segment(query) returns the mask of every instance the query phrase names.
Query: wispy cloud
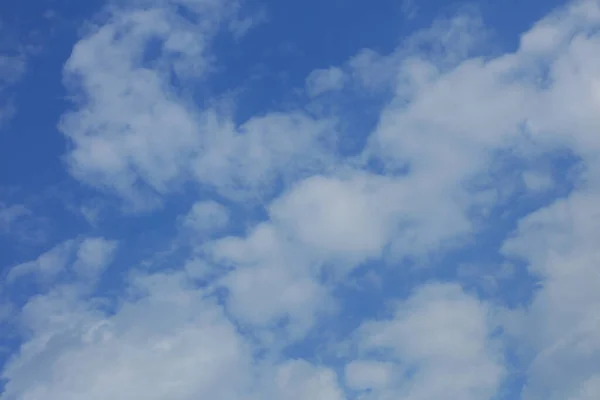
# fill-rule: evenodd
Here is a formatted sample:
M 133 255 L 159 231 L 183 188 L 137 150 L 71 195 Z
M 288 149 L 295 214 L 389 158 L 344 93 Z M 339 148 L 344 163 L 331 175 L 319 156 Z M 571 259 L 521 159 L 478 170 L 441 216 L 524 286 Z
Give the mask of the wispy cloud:
M 5 39 L 0 39 L 0 129 L 5 122 L 13 117 L 16 111 L 12 95 L 9 89 L 13 85 L 22 77 L 26 69 L 26 54 L 19 49 L 19 43 L 5 43 Z M 0 35 L 6 34 L 6 29 L 0 20 Z
M 0 203 L 0 233 L 6 234 L 7 233 L 11 233 L 15 225 L 18 221 L 22 217 L 30 215 L 31 211 L 22 205 L 10 205 L 10 206 Z

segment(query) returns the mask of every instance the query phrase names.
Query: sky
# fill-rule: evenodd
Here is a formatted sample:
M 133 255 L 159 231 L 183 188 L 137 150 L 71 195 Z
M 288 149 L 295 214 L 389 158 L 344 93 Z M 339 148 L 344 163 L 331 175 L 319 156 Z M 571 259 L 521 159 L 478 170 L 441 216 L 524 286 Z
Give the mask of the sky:
M 598 400 L 600 392 L 600 182 L 600 0 L 461 1 L 439 0 L 284 0 L 31 0 L 0 3 L 0 400 L 199 400 Z

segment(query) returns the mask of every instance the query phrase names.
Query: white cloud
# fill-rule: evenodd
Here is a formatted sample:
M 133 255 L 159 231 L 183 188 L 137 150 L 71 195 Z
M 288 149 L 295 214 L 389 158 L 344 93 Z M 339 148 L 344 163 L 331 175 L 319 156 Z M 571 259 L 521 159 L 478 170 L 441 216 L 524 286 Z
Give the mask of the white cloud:
M 234 269 L 221 279 L 220 283 L 230 291 L 227 300 L 228 309 L 236 319 L 245 324 L 251 324 L 263 330 L 282 320 L 287 320 L 285 333 L 291 339 L 301 338 L 314 324 L 315 315 L 330 308 L 331 299 L 328 291 L 318 279 L 318 271 L 313 269 L 310 261 L 300 248 L 289 242 L 270 224 L 262 224 L 257 227 L 245 238 L 228 237 L 217 241 L 210 245 L 210 252 L 217 263 L 231 265 Z
M 142 10 L 117 13 L 107 24 L 101 26 L 77 44 L 65 66 L 65 79 L 68 84 L 80 88 L 82 97 L 79 110 L 64 116 L 59 128 L 73 141 L 74 149 L 67 157 L 74 176 L 94 185 L 113 189 L 141 207 L 151 206 L 153 193 L 163 193 L 176 180 L 197 143 L 197 120 L 186 105 L 167 87 L 165 71 L 141 66 L 147 42 L 153 37 L 163 41 L 167 58 L 180 56 L 184 61 L 202 56 L 204 51 L 203 32 L 197 32 L 184 21 L 162 7 Z M 189 47 L 185 46 L 187 38 L 195 33 L 200 35 Z M 206 69 L 206 61 L 200 57 L 196 62 L 197 68 Z M 149 188 L 135 189 L 145 182 Z
M 337 67 L 332 67 L 325 69 L 313 70 L 306 80 L 306 89 L 310 97 L 317 96 L 326 92 L 335 91 L 342 89 L 346 78 L 343 70 Z
M 240 268 L 227 275 L 222 282 L 230 291 L 230 295 L 227 301 L 228 308 L 236 319 L 246 324 L 250 324 L 263 328 L 272 328 L 281 320 L 285 321 L 286 334 L 292 340 L 302 338 L 314 324 L 315 315 L 318 311 L 323 309 L 330 300 L 326 289 L 313 277 L 292 272 L 287 263 L 262 265 L 251 268 Z
M 331 400 L 343 400 L 345 397 L 338 384 L 336 375 L 332 370 L 322 367 L 316 367 L 304 361 L 298 360 L 294 360 L 286 363 L 280 366 L 276 372 L 274 388 L 275 393 L 267 398 L 279 399 L 302 400 L 308 399 Z
M 211 200 L 197 202 L 193 205 L 187 215 L 182 220 L 182 225 L 187 228 L 199 233 L 208 233 L 217 232 L 226 227 L 229 221 L 229 213 L 227 208 L 221 204 Z
M 369 363 L 362 366 L 367 369 L 366 376 L 372 375 L 371 382 L 360 382 L 360 378 L 355 377 L 354 386 L 371 386 L 373 399 L 385 398 L 416 399 L 420 400 L 445 398 L 450 399 L 493 399 L 504 377 L 504 369 L 501 349 L 491 337 L 492 328 L 489 307 L 477 299 L 465 294 L 459 286 L 448 284 L 429 284 L 420 288 L 407 300 L 397 306 L 393 319 L 367 322 L 358 330 L 362 351 L 382 351 L 398 364 L 390 380 L 385 375 L 390 368 L 389 364 Z M 356 368 L 355 364 L 350 364 L 349 369 Z
M 600 320 L 597 316 L 597 310 L 600 305 L 600 274 L 597 269 L 600 256 L 595 240 L 600 232 L 600 216 L 596 205 L 600 199 L 596 188 L 592 191 L 574 192 L 568 199 L 560 200 L 548 207 L 535 212 L 520 222 L 516 236 L 505 243 L 504 250 L 507 254 L 525 259 L 529 264 L 529 270 L 541 280 L 539 289 L 514 330 L 513 334 L 520 339 L 524 351 L 532 357 L 529 369 L 529 380 L 523 399 L 546 398 L 550 399 L 571 398 L 597 373 L 600 363 Z
M 348 364 L 345 369 L 345 378 L 347 386 L 351 389 L 356 390 L 380 390 L 384 389 L 390 385 L 397 368 L 394 363 L 387 362 L 358 360 L 360 361 L 354 361 Z
M 37 278 L 41 279 L 46 283 L 50 281 L 57 275 L 62 272 L 72 258 L 72 252 L 76 242 L 71 240 L 67 240 L 39 256 L 36 260 L 31 261 L 20 264 L 11 268 L 7 275 L 7 282 L 12 282 L 19 278 L 29 274 L 35 274 Z
M 92 279 L 100 275 L 103 271 L 112 261 L 115 255 L 118 245 L 117 241 L 104 239 L 99 237 L 85 239 L 81 242 L 77 251 L 77 258 L 72 267 L 75 272 L 83 278 Z
M 11 268 L 7 275 L 7 282 L 12 282 L 27 275 L 34 274 L 34 279 L 38 279 L 45 284 L 51 284 L 62 272 L 73 271 L 82 281 L 92 283 L 103 272 L 104 268 L 110 264 L 117 248 L 117 242 L 99 237 L 89 237 L 91 238 L 67 240 L 57 245 L 34 260 L 20 264 Z
M 172 63 L 180 77 L 200 82 L 211 63 L 206 50 L 216 27 L 192 26 L 166 6 L 121 10 L 79 42 L 65 68 L 65 78 L 80 83 L 84 99 L 73 113 L 66 115 L 60 127 L 75 147 L 68 157 L 72 174 L 87 183 L 111 189 L 139 207 L 152 205 L 183 181 L 194 180 L 234 199 L 265 197 L 278 177 L 285 188 L 266 208 L 267 219 L 238 237 L 221 238 L 196 249 L 185 265 L 186 273 L 139 275 L 127 284 L 131 297 L 120 298 L 113 314 L 104 313 L 95 301 L 87 300 L 78 285 L 57 284 L 49 292 L 30 299 L 19 315 L 27 334 L 25 343 L 2 373 L 8 384 L 0 399 L 169 398 L 185 400 L 206 397 L 221 399 L 344 399 L 344 390 L 332 369 L 299 360 L 286 360 L 281 347 L 305 338 L 325 311 L 337 322 L 344 317 L 332 313 L 343 299 L 335 297 L 336 279 L 322 280 L 326 266 L 338 268 L 338 279 L 364 261 L 391 254 L 396 257 L 427 255 L 477 231 L 471 216 L 477 206 L 497 207 L 499 197 L 487 195 L 495 182 L 488 169 L 504 151 L 533 162 L 550 150 L 566 150 L 581 159 L 583 174 L 571 195 L 525 217 L 503 248 L 503 254 L 523 259 L 540 284 L 530 304 L 506 312 L 505 335 L 493 335 L 499 319 L 493 307 L 454 284 L 424 284 L 395 306 L 393 316 L 362 323 L 356 334 L 357 358 L 345 360 L 345 387 L 369 400 L 492 399 L 498 395 L 507 373 L 501 340 L 516 341 L 527 384 L 521 396 L 524 400 L 598 398 L 600 359 L 600 286 L 597 241 L 600 231 L 599 121 L 600 11 L 597 1 L 575 2 L 524 33 L 517 51 L 488 58 L 471 57 L 481 44 L 481 20 L 463 15 L 419 33 L 389 56 L 366 50 L 349 62 L 350 77 L 372 89 L 387 88 L 394 96 L 384 107 L 361 160 L 382 160 L 382 173 L 361 171 L 359 162 L 347 168 L 322 142 L 336 131 L 332 120 L 318 120 L 301 111 L 264 114 L 236 126 L 228 115 L 212 109 L 200 110 L 186 101 L 170 86 L 165 65 Z M 34 271 L 53 278 L 68 268 L 100 274 L 115 253 L 115 244 L 100 238 L 60 245 L 35 260 L 12 269 L 12 280 Z M 182 223 L 203 229 L 221 229 L 227 220 L 225 211 L 213 202 L 195 204 Z M 159 37 L 166 49 L 153 66 L 140 62 L 149 39 Z M 514 175 L 532 188 L 544 188 L 549 182 L 521 171 Z M 188 2 L 195 12 L 220 9 L 219 2 Z M 417 45 L 434 40 L 432 52 L 423 55 Z M 211 281 L 199 289 L 198 279 Z
M 274 225 L 281 229 L 282 233 L 291 236 L 322 257 L 352 262 L 359 262 L 370 257 L 380 257 L 395 227 L 401 221 L 393 219 L 394 210 L 401 199 L 393 181 L 380 177 L 357 173 L 345 179 L 332 177 L 314 176 L 297 184 L 287 193 L 272 203 L 269 210 Z
M 378 128 L 372 137 L 371 150 L 391 167 L 409 163 L 412 175 L 433 188 L 441 205 L 455 201 L 450 211 L 464 213 L 473 197 L 465 184 L 486 169 L 496 150 L 511 149 L 519 156 L 532 160 L 551 149 L 571 150 L 583 163 L 583 184 L 569 198 L 532 214 L 521 223 L 517 237 L 505 245 L 506 254 L 518 255 L 530 263 L 529 271 L 542 280 L 531 304 L 520 314 L 513 329 L 523 352 L 528 383 L 522 395 L 524 399 L 552 399 L 575 398 L 594 391 L 594 375 L 599 368 L 598 319 L 593 315 L 599 304 L 600 283 L 596 269 L 598 259 L 593 241 L 600 226 L 595 212 L 599 179 L 597 161 L 600 148 L 597 132 L 599 128 L 597 116 L 600 105 L 597 77 L 600 70 L 598 27 L 600 23 L 600 7 L 594 0 L 571 3 L 567 8 L 544 20 L 523 36 L 518 51 L 487 60 L 475 58 L 468 59 L 449 69 L 442 69 L 435 63 L 416 55 L 399 62 L 398 96 L 384 112 Z M 427 210 L 439 208 L 430 203 Z
M 315 151 L 322 135 L 332 131 L 329 121 L 318 121 L 301 112 L 282 114 L 274 113 L 252 118 L 237 127 L 229 115 L 212 108 L 200 109 L 178 94 L 178 89 L 171 86 L 171 68 L 176 76 L 190 86 L 202 85 L 212 61 L 208 48 L 222 18 L 226 18 L 235 8 L 231 3 L 211 2 L 185 2 L 203 23 L 193 24 L 168 7 L 153 7 L 125 11 L 118 9 L 105 24 L 98 27 L 78 42 L 64 68 L 65 80 L 76 96 L 76 110 L 63 116 L 60 128 L 74 146 L 67 158 L 73 176 L 89 184 L 116 192 L 137 209 L 154 207 L 169 192 L 183 182 L 191 180 L 214 187 L 225 195 L 237 198 L 254 199 L 269 191 L 271 181 L 278 176 L 285 176 L 284 171 L 313 170 L 324 156 Z M 157 60 L 144 61 L 144 56 L 151 40 L 161 40 L 162 48 Z
M 337 177 L 314 176 L 297 184 L 273 202 L 269 208 L 272 223 L 286 235 L 297 240 L 316 256 L 346 265 L 345 269 L 351 268 L 368 259 L 382 257 L 384 248 L 390 245 L 393 256 L 422 256 L 433 250 L 442 247 L 447 240 L 471 232 L 471 225 L 465 214 L 452 200 L 454 188 L 445 187 L 437 182 L 430 182 L 412 174 L 395 178 L 349 170 Z
M 313 324 L 314 315 L 331 309 L 332 303 L 327 289 L 320 281 L 325 267 L 333 266 L 336 279 L 343 278 L 361 263 L 371 258 L 382 258 L 385 247 L 393 240 L 398 240 L 397 249 L 404 245 L 401 255 L 421 255 L 438 247 L 443 240 L 465 228 L 462 219 L 455 221 L 439 213 L 426 212 L 424 201 L 418 204 L 420 192 L 403 179 L 397 180 L 350 170 L 338 177 L 314 176 L 296 184 L 268 207 L 270 220 L 250 230 L 246 236 L 223 238 L 208 245 L 207 250 L 217 264 L 226 264 L 233 269 L 219 281 L 230 291 L 227 300 L 228 308 L 238 320 L 263 327 L 268 326 L 285 317 L 290 319 L 288 327 L 292 336 L 304 334 Z M 206 265 L 201 263 L 200 274 L 206 276 Z M 418 205 L 424 209 L 414 209 Z M 280 299 L 273 303 L 272 298 Z
M 600 393 L 600 375 L 597 375 L 587 380 L 586 380 L 579 390 L 577 394 L 569 398 L 575 400 L 591 400 L 597 398 L 598 393 Z
M 574 37 L 584 29 L 588 29 L 597 24 L 600 17 L 600 11 L 596 2 L 592 0 L 572 1 L 564 8 L 558 10 L 543 19 L 521 37 L 521 49 L 526 53 L 536 56 L 554 56 L 559 52 L 564 51 L 564 46 L 568 44 Z
M 597 267 L 599 258 L 595 241 L 600 229 L 600 220 L 597 210 L 599 182 L 597 159 L 600 148 L 597 138 L 598 122 L 595 116 L 600 108 L 597 81 L 600 64 L 595 51 L 600 43 L 597 32 L 600 21 L 600 5 L 592 0 L 572 3 L 566 10 L 540 22 L 522 40 L 523 52 L 529 56 L 537 55 L 551 61 L 545 88 L 533 104 L 532 131 L 538 137 L 568 146 L 581 160 L 583 178 L 567 199 L 559 199 L 549 206 L 534 212 L 520 222 L 515 237 L 506 241 L 503 249 L 506 254 L 526 260 L 530 272 L 539 279 L 539 286 L 530 305 L 516 315 L 509 325 L 529 363 L 527 384 L 522 399 L 536 399 L 589 398 L 600 395 L 596 381 L 596 376 L 600 363 L 600 323 L 595 312 L 600 304 L 600 281 Z
M 203 134 L 207 134 L 205 141 L 206 152 L 191 161 L 193 174 L 198 181 L 216 187 L 220 193 L 233 199 L 251 201 L 267 197 L 272 193 L 274 180 L 279 177 L 285 181 L 294 180 L 324 168 L 334 156 L 325 152 L 327 140 L 334 141 L 335 135 L 333 121 L 316 119 L 299 110 L 286 113 L 271 113 L 258 117 L 253 117 L 237 128 L 230 120 L 219 121 L 216 115 L 208 112 Z
M 127 301 L 114 316 L 108 318 L 76 298 L 66 298 L 59 293 L 53 293 L 30 301 L 23 312 L 27 327 L 34 330 L 32 338 L 23 346 L 19 358 L 8 365 L 3 374 L 9 382 L 1 399 L 20 398 L 75 399 L 83 397 L 91 399 L 104 399 L 109 397 L 117 399 L 139 398 L 156 399 L 193 399 L 199 396 L 208 396 L 224 399 L 233 399 L 249 385 L 248 367 L 251 360 L 248 348 L 214 303 L 202 299 L 202 293 L 180 287 L 175 277 L 150 277 L 138 284 L 149 294 L 137 301 Z M 45 319 L 48 323 L 39 325 Z
M 396 97 L 383 111 L 381 120 L 371 139 L 366 155 L 383 159 L 388 170 L 408 170 L 389 178 L 365 174 L 341 174 L 332 177 L 314 176 L 295 184 L 269 207 L 271 222 L 266 225 L 274 244 L 280 235 L 302 250 L 290 250 L 288 259 L 326 259 L 342 255 L 354 263 L 379 255 L 389 242 L 398 255 L 420 254 L 439 249 L 440 243 L 472 232 L 471 210 L 480 204 L 480 192 L 474 191 L 472 183 L 484 175 L 499 151 L 511 151 L 518 157 L 533 160 L 550 150 L 567 148 L 586 159 L 586 181 L 596 181 L 594 156 L 597 152 L 594 88 L 594 64 L 592 59 L 596 46 L 594 36 L 575 36 L 574 41 L 556 44 L 561 50 L 550 60 L 527 43 L 527 34 L 519 51 L 487 60 L 477 58 L 462 60 L 473 42 L 468 37 L 472 25 L 459 18 L 450 35 L 462 38 L 456 50 L 449 39 L 445 45 L 450 55 L 437 54 L 434 59 L 399 51 L 404 56 L 381 61 L 380 66 L 396 70 L 383 76 L 396 76 Z M 422 340 L 403 350 L 401 356 L 419 364 L 432 357 L 440 357 L 453 368 L 442 370 L 426 365 L 405 396 L 435 396 L 438 389 L 428 387 L 422 382 L 434 380 L 454 391 L 457 398 L 468 396 L 491 398 L 500 385 L 503 372 L 500 351 L 487 338 L 486 324 L 468 325 L 486 312 L 474 302 L 458 303 L 474 306 L 470 311 L 461 313 L 466 331 L 456 332 L 457 337 L 464 334 L 464 342 L 478 347 L 460 350 L 463 357 L 472 356 L 473 367 L 454 370 L 454 365 L 463 365 L 459 354 L 442 353 L 457 348 L 442 341 L 438 348 L 429 343 L 421 348 L 422 352 L 413 354 L 429 337 L 420 335 Z M 589 269 L 576 276 L 562 266 L 563 274 L 572 275 L 563 295 L 573 292 L 579 293 L 577 304 L 553 305 L 555 311 L 576 318 L 585 301 L 596 308 L 593 295 L 598 289 Z M 554 365 L 552 375 L 546 375 L 542 367 L 532 367 L 529 388 L 524 395 L 539 399 L 546 381 L 559 385 L 572 388 L 562 362 L 539 362 L 540 366 Z M 579 7 L 590 7 L 591 1 L 562 12 L 560 21 L 571 19 L 571 24 L 586 23 L 570 30 L 588 31 L 595 24 L 592 9 L 582 18 Z M 257 250 L 253 233 L 237 244 L 254 242 L 250 247 L 231 249 L 239 260 L 272 250 L 263 246 Z M 528 316 L 529 322 L 521 322 L 540 344 L 538 332 L 548 332 L 538 325 L 548 306 Z M 450 383 L 459 372 L 471 377 L 476 371 L 483 374 L 482 378 L 453 387 Z M 546 187 L 551 182 L 526 175 L 529 186 Z M 540 62 L 548 63 L 551 79 L 543 82 L 544 73 L 537 68 Z M 593 367 L 582 367 L 571 372 L 574 377 L 588 376 L 582 370 L 591 371 Z M 556 327 L 573 325 L 556 316 Z M 564 354 L 573 353 L 572 342 L 565 342 Z M 360 79 L 367 79 L 373 70 L 364 68 Z M 573 236 L 569 230 L 557 228 L 566 239 Z M 272 244 L 275 255 L 287 248 Z M 437 330 L 453 333 L 452 327 L 444 325 Z M 245 291 L 247 300 L 259 294 Z M 486 202 L 493 207 L 497 201 L 495 197 Z M 527 242 L 523 248 L 530 250 L 536 247 Z M 543 116 L 546 109 L 553 110 L 552 116 Z M 593 328 L 581 325 L 582 334 Z M 558 397 L 569 395 L 569 391 L 560 391 Z M 430 312 L 428 308 L 419 309 L 418 314 Z
M 227 318 L 220 307 L 200 290 L 193 288 L 181 274 L 137 276 L 132 283 L 137 297 L 124 300 L 114 315 L 107 315 L 68 290 L 55 290 L 46 295 L 31 299 L 24 309 L 21 317 L 29 338 L 22 347 L 18 357 L 12 360 L 3 371 L 3 378 L 9 380 L 1 399 L 42 397 L 46 399 L 128 399 L 132 398 L 190 400 L 205 397 L 220 399 L 307 399 L 339 400 L 343 398 L 334 373 L 326 368 L 314 366 L 302 360 L 279 363 L 266 360 L 254 360 L 252 347 Z
M 549 173 L 541 171 L 537 171 L 526 171 L 522 174 L 525 185 L 528 190 L 534 192 L 539 192 L 544 191 L 550 189 L 554 186 L 554 182 L 553 178 Z

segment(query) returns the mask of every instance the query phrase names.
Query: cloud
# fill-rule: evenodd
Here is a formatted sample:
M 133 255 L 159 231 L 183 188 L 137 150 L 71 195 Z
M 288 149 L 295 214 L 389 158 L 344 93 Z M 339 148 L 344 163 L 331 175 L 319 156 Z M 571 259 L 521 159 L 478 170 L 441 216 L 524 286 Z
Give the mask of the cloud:
M 276 373 L 274 389 L 275 394 L 267 398 L 284 398 L 294 400 L 312 399 L 335 400 L 342 400 L 345 398 L 343 392 L 338 384 L 336 375 L 332 370 L 322 367 L 316 367 L 304 361 L 298 360 L 294 360 L 286 363 L 279 367 Z
M 4 35 L 0 42 L 0 127 L 14 116 L 16 111 L 12 94 L 10 92 L 10 88 L 20 80 L 25 73 L 27 65 L 27 56 L 26 52 L 19 48 L 18 44 L 14 43 L 9 39 L 6 39 L 9 30 L 0 22 L 0 34 Z
M 27 262 L 17 265 L 10 269 L 7 275 L 7 281 L 11 282 L 25 275 L 34 274 L 40 279 L 45 282 L 50 281 L 65 268 L 72 255 L 72 250 L 75 243 L 71 239 L 54 247 L 41 255 L 35 260 Z
M 123 399 L 133 396 L 154 399 L 172 398 L 189 400 L 203 394 L 225 399 L 234 398 L 250 384 L 247 367 L 251 360 L 249 350 L 232 325 L 212 302 L 203 300 L 201 293 L 180 287 L 176 277 L 162 277 L 155 276 L 139 281 L 139 289 L 148 294 L 138 301 L 127 301 L 113 317 L 106 316 L 79 299 L 55 292 L 31 300 L 25 307 L 23 314 L 27 329 L 32 331 L 31 338 L 22 348 L 20 357 L 5 368 L 3 377 L 9 380 L 2 398 L 22 398 L 42 396 L 48 399 L 74 399 L 82 396 L 92 399 L 111 397 Z M 156 383 L 148 387 L 148 378 Z
M 6 234 L 12 232 L 18 220 L 22 218 L 31 214 L 31 211 L 22 205 L 5 205 L 4 203 L 0 203 L 0 233 Z
M 405 18 L 408 20 L 412 20 L 415 19 L 419 12 L 419 8 L 415 2 L 414 0 L 403 0 L 401 6 L 401 8 Z
M 207 234 L 217 232 L 225 228 L 229 222 L 230 218 L 229 213 L 226 207 L 215 201 L 210 200 L 204 201 L 196 202 L 182 220 L 182 225 L 186 228 L 196 233 Z
M 459 286 L 450 284 L 430 284 L 421 287 L 406 301 L 397 305 L 394 315 L 391 319 L 364 323 L 359 330 L 361 350 L 365 352 L 380 351 L 388 355 L 389 362 L 368 361 L 354 362 L 347 366 L 346 378 L 354 389 L 372 389 L 368 398 L 435 399 L 442 397 L 453 399 L 493 399 L 500 385 L 504 375 L 501 347 L 491 338 L 492 326 L 490 317 L 491 309 L 476 298 L 466 295 Z M 357 368 L 364 373 L 357 377 Z
M 566 398 L 576 398 L 579 391 L 592 390 L 600 362 L 600 322 L 595 311 L 600 304 L 600 277 L 597 271 L 598 250 L 594 240 L 600 228 L 600 216 L 595 205 L 599 199 L 594 188 L 574 192 L 566 199 L 560 200 L 531 214 L 521 221 L 515 236 L 506 241 L 503 249 L 509 255 L 526 260 L 529 270 L 541 281 L 532 301 L 518 321 L 518 326 L 511 325 L 522 346 L 522 351 L 530 357 L 529 378 L 523 399 L 535 399 L 543 397 L 551 399 Z
M 218 282 L 220 286 L 227 288 L 229 294 L 226 301 L 227 308 L 234 318 L 244 324 L 249 324 L 260 329 L 269 328 L 281 322 L 285 330 L 284 335 L 292 340 L 303 337 L 314 325 L 317 314 L 329 309 L 332 300 L 327 289 L 318 279 L 318 271 L 313 267 L 301 248 L 288 241 L 270 224 L 262 224 L 252 230 L 247 237 L 226 237 L 210 244 L 207 249 L 215 264 L 228 266 L 230 270 Z
M 337 67 L 331 67 L 327 69 L 314 70 L 306 79 L 306 89 L 309 95 L 314 97 L 327 92 L 339 90 L 344 86 L 345 74 L 343 70 Z
M 350 389 L 358 391 L 369 390 L 381 390 L 386 388 L 392 381 L 395 371 L 395 364 L 388 362 L 359 360 L 350 362 L 345 368 L 345 378 L 346 384 Z
M 118 244 L 101 236 L 69 240 L 9 272 L 8 283 L 38 275 L 50 282 L 13 312 L 24 341 L 1 372 L 6 384 L 0 399 L 162 398 L 271 399 L 494 399 L 509 392 L 522 399 L 590 399 L 599 397 L 600 341 L 598 252 L 600 183 L 598 126 L 600 54 L 600 5 L 591 0 L 570 3 L 524 32 L 517 50 L 489 55 L 481 19 L 469 13 L 445 20 L 417 33 L 388 55 L 366 49 L 333 71 L 343 71 L 344 83 L 359 91 L 355 97 L 383 94 L 376 123 L 359 158 L 344 159 L 335 150 L 337 134 L 346 115 L 342 112 L 316 117 L 299 107 L 260 114 L 239 122 L 218 106 L 193 104 L 172 81 L 176 78 L 201 86 L 212 70 L 210 43 L 222 23 L 230 21 L 230 4 L 213 1 L 139 2 L 119 6 L 76 45 L 63 74 L 76 99 L 74 111 L 65 114 L 60 127 L 72 145 L 66 157 L 71 174 L 83 182 L 117 194 L 135 208 L 148 211 L 189 183 L 227 200 L 228 208 L 204 195 L 178 219 L 183 226 L 208 237 L 161 264 L 163 271 L 127 267 L 122 291 L 114 298 L 90 292 L 81 280 L 93 283 L 115 259 Z M 543 191 L 554 182 L 546 175 L 532 175 L 531 168 L 557 152 L 571 153 L 581 165 L 573 189 L 560 198 L 548 197 L 526 207 L 511 202 L 517 196 L 496 194 L 504 185 Z M 476 274 L 509 284 L 521 275 L 538 283 L 529 300 L 512 309 L 501 292 L 489 298 L 460 281 L 473 274 L 448 249 L 484 253 L 492 262 L 477 264 Z M 360 314 L 372 299 L 349 302 L 340 289 L 360 267 L 381 274 L 376 315 Z M 257 203 L 265 207 L 247 219 L 258 222 L 243 231 L 227 232 L 235 212 L 242 214 Z M 338 87 L 327 71 L 318 70 L 307 78 L 313 94 Z M 311 344 L 327 336 L 344 348 L 332 362 L 328 343 Z M 150 57 L 153 40 L 160 42 L 159 56 Z M 522 388 L 512 380 L 515 375 L 526 382 Z M 187 6 L 188 19 L 175 10 Z M 415 273 L 407 272 L 407 265 L 422 267 Z M 512 261 L 510 273 L 500 269 Z M 14 209 L 4 220 L 16 219 Z
M 536 192 L 544 191 L 550 189 L 554 186 L 554 182 L 552 176 L 548 173 L 543 172 L 539 171 L 525 171 L 523 174 L 523 180 L 529 191 Z
M 77 258 L 72 268 L 81 277 L 88 279 L 97 277 L 112 261 L 115 255 L 118 245 L 117 241 L 97 237 L 95 238 L 89 238 L 85 239 L 81 242 L 77 251 Z
M 67 157 L 71 172 L 77 178 L 96 186 L 113 189 L 141 208 L 150 207 L 156 200 L 156 195 L 166 191 L 180 173 L 197 142 L 197 119 L 183 102 L 167 86 L 168 71 L 162 71 L 159 64 L 154 68 L 143 65 L 145 50 L 151 39 L 160 40 L 166 59 L 173 58 L 183 60 L 178 62 L 180 73 L 186 75 L 193 64 L 195 75 L 208 69 L 208 61 L 202 56 L 204 51 L 203 30 L 196 31 L 194 27 L 168 9 L 157 7 L 116 13 L 104 26 L 99 26 L 76 45 L 64 68 L 65 80 L 81 98 L 78 110 L 64 116 L 59 128 L 73 142 L 73 149 Z M 198 39 L 188 43 L 197 33 Z M 162 60 L 149 60 L 148 63 L 156 63 Z
M 288 234 L 324 258 L 338 258 L 356 262 L 360 262 L 370 257 L 380 256 L 392 233 L 394 227 L 399 221 L 394 220 L 395 202 L 400 200 L 392 181 L 359 172 L 345 179 L 333 177 L 314 176 L 297 184 L 287 193 L 272 203 L 269 210 L 274 225 L 280 228 L 283 234 Z
M 190 285 L 182 274 L 137 276 L 131 283 L 137 292 L 136 298 L 125 299 L 115 314 L 107 315 L 94 308 L 94 304 L 76 297 L 68 290 L 55 290 L 46 295 L 34 298 L 23 308 L 22 319 L 30 339 L 22 346 L 19 357 L 10 362 L 3 372 L 3 378 L 9 380 L 2 398 L 23 398 L 43 396 L 48 399 L 74 399 L 78 398 L 101 399 L 112 397 L 116 399 L 136 398 L 159 399 L 170 398 L 184 400 L 207 396 L 222 399 L 278 399 L 283 397 L 293 399 L 317 398 L 336 400 L 343 398 L 334 373 L 327 368 L 314 366 L 303 360 L 280 362 L 253 359 L 251 344 L 239 333 L 218 304 Z
M 597 28 L 600 23 L 600 10 L 596 1 L 582 1 L 573 3 L 538 23 L 522 37 L 518 51 L 489 59 L 469 58 L 447 71 L 418 55 L 401 60 L 398 65 L 397 97 L 383 113 L 378 127 L 371 138 L 371 151 L 391 168 L 408 162 L 412 174 L 439 193 L 433 197 L 447 204 L 452 199 L 474 199 L 468 182 L 485 168 L 498 151 L 509 150 L 527 160 L 534 160 L 555 149 L 571 151 L 582 160 L 583 181 L 570 196 L 532 214 L 521 221 L 516 237 L 507 241 L 504 247 L 505 254 L 517 256 L 529 264 L 529 273 L 541 280 L 531 302 L 507 328 L 514 329 L 527 373 L 522 399 L 561 398 L 576 398 L 582 393 L 593 391 L 595 375 L 598 368 L 598 321 L 592 310 L 598 308 L 599 281 L 595 278 L 596 252 L 591 243 L 599 225 L 592 204 L 597 203 L 598 171 L 597 111 L 600 104 L 596 84 L 599 69 L 594 50 L 598 48 Z M 466 214 L 470 200 L 464 203 L 460 200 L 450 209 Z M 438 208 L 430 204 L 429 210 Z
M 37 259 L 14 266 L 9 271 L 6 278 L 9 283 L 28 275 L 32 275 L 46 285 L 53 283 L 58 276 L 68 270 L 72 271 L 82 280 L 86 282 L 92 282 L 102 273 L 104 268 L 112 261 L 116 251 L 118 243 L 113 240 L 109 240 L 99 237 L 91 237 L 83 239 L 75 239 L 64 241 L 41 255 Z
M 17 195 L 7 190 L 0 195 L 3 196 L 6 202 L 0 201 L 0 240 L 6 241 L 8 245 L 32 245 L 44 243 L 46 241 L 48 228 L 48 219 L 38 213 L 34 203 L 25 199 L 19 199 Z
M 213 114 L 205 131 L 209 133 L 207 140 L 207 151 L 192 161 L 193 174 L 197 181 L 214 187 L 223 195 L 237 202 L 261 199 L 269 199 L 273 194 L 274 184 L 278 179 L 286 182 L 293 181 L 326 168 L 333 163 L 336 157 L 326 151 L 332 147 L 326 142 L 335 140 L 336 133 L 334 121 L 326 119 L 317 119 L 301 111 L 291 111 L 286 113 L 276 112 L 252 118 L 236 128 L 229 119 L 220 124 Z
M 212 67 L 210 41 L 219 30 L 219 26 L 235 8 L 229 2 L 185 2 L 180 5 L 187 8 L 200 22 L 195 24 L 178 14 L 173 7 L 151 7 L 143 9 L 117 9 L 105 23 L 98 26 L 76 44 L 64 68 L 64 79 L 76 99 L 75 110 L 63 116 L 60 128 L 72 145 L 72 149 L 66 156 L 71 174 L 85 183 L 114 192 L 126 200 L 129 206 L 139 210 L 154 208 L 168 194 L 185 182 L 195 182 L 215 188 L 226 197 L 248 200 L 264 197 L 275 179 L 293 172 L 312 171 L 323 162 L 324 155 L 318 151 L 322 135 L 332 132 L 332 123 L 316 120 L 302 111 L 287 114 L 275 113 L 254 117 L 237 127 L 232 116 L 216 107 L 199 108 L 184 97 L 180 88 L 171 85 L 173 78 L 200 90 Z M 146 60 L 151 50 L 159 52 L 155 58 Z

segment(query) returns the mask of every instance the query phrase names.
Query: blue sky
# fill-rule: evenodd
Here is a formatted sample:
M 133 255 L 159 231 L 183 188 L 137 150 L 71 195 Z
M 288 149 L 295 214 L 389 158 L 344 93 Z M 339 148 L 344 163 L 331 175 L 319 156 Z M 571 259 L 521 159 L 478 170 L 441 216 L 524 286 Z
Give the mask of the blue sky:
M 600 109 L 600 4 L 597 0 L 561 1 L 403 1 L 113 0 L 77 2 L 35 1 L 0 5 L 0 400 L 138 399 L 448 400 L 594 400 L 600 398 L 600 286 L 598 238 L 600 231 L 600 147 L 598 113 Z

